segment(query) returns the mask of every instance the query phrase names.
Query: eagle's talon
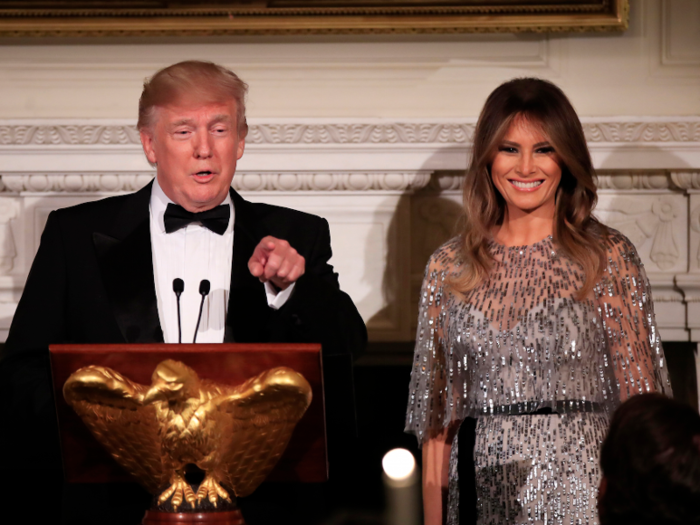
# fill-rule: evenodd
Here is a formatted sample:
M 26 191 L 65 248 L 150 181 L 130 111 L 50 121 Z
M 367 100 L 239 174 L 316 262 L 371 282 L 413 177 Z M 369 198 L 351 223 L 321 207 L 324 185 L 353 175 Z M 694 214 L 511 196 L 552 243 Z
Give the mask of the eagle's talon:
M 158 504 L 162 504 L 166 501 L 172 496 L 176 489 L 176 486 L 173 484 L 164 491 L 161 494 L 158 499 Z
M 158 500 L 159 504 L 163 504 L 171 497 L 171 505 L 176 512 L 178 508 L 182 503 L 183 499 L 191 505 L 193 509 L 196 508 L 197 498 L 193 490 L 183 477 L 175 473 L 171 478 L 171 485 L 159 496 Z
M 229 494 L 217 481 L 213 476 L 207 474 L 201 484 L 197 492 L 197 500 L 199 502 L 206 497 L 213 506 L 217 507 L 218 498 L 221 498 L 231 502 Z
M 193 509 L 196 507 L 197 501 L 196 496 L 194 492 L 189 484 L 186 484 L 184 488 L 186 501 L 190 504 Z

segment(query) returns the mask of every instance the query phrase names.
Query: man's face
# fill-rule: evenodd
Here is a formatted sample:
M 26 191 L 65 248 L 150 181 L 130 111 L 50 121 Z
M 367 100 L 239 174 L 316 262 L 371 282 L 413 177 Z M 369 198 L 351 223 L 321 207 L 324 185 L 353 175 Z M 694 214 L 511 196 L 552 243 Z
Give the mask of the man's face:
M 171 200 L 192 212 L 205 211 L 218 205 L 225 199 L 235 172 L 237 160 L 244 154 L 245 139 L 238 134 L 236 115 L 236 104 L 234 100 L 223 104 L 186 104 L 157 107 L 153 127 L 141 131 L 141 139 L 144 151 L 149 161 L 157 165 L 157 178 L 162 189 Z

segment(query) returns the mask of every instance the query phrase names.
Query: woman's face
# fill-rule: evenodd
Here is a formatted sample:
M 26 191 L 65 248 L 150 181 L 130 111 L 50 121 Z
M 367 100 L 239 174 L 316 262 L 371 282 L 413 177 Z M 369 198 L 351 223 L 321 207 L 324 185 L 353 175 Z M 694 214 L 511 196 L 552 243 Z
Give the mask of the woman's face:
M 526 214 L 535 214 L 540 217 L 555 217 L 555 198 L 562 174 L 559 157 L 538 127 L 532 125 L 526 118 L 515 117 L 498 148 L 491 166 L 491 176 L 494 184 L 506 202 L 508 210 L 508 218 L 513 219 Z

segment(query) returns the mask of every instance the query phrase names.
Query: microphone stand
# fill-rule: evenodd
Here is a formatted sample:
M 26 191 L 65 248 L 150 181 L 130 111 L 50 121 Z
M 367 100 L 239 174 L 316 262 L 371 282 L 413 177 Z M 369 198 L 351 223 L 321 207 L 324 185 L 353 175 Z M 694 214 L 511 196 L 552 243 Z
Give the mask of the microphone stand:
M 196 343 L 196 339 L 201 320 L 203 310 L 203 306 L 205 298 L 210 292 L 210 281 L 205 279 L 200 282 L 199 291 L 202 297 L 201 299 L 199 311 L 198 319 L 195 330 L 193 339 L 193 343 Z

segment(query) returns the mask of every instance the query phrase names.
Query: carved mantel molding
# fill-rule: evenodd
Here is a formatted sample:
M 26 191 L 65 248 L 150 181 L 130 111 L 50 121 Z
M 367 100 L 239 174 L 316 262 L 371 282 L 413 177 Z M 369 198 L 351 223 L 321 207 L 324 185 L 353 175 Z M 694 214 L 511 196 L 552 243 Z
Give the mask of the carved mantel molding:
M 387 122 L 265 122 L 252 119 L 247 138 L 248 144 L 432 144 L 467 144 L 472 141 L 475 125 L 474 119 L 461 122 L 423 122 L 409 121 Z M 89 123 L 43 123 L 30 120 L 0 123 L 0 145 L 6 146 L 49 145 L 140 145 L 139 135 L 135 125 L 126 123 L 111 123 L 104 121 Z M 582 123 L 587 140 L 592 146 L 598 143 L 640 144 L 675 143 L 700 143 L 700 119 L 696 118 L 660 119 L 583 119 Z
M 232 182 L 232 186 L 235 190 L 245 192 L 273 191 L 288 192 L 303 192 L 374 191 L 401 192 L 419 189 L 429 184 L 431 172 L 418 170 L 414 172 L 397 172 L 379 173 L 375 172 L 319 173 L 310 172 L 302 173 L 287 172 L 275 173 L 253 173 L 247 172 L 237 173 Z M 150 182 L 155 175 L 154 171 L 149 173 L 136 172 L 88 173 L 17 173 L 7 172 L 0 175 L 0 191 L 8 193 L 21 193 L 25 192 L 40 193 L 103 193 L 136 191 Z
M 464 171 L 453 171 L 434 173 L 428 170 L 419 170 L 412 172 L 374 172 L 362 171 L 344 172 L 238 172 L 231 185 L 235 190 L 245 192 L 273 191 L 298 192 L 308 191 L 321 192 L 354 191 L 408 191 L 424 189 L 438 192 L 459 191 L 464 175 Z M 82 173 L 41 173 L 5 172 L 0 175 L 0 192 L 11 193 L 31 192 L 36 193 L 101 193 L 137 191 L 151 181 L 156 172 L 136 172 Z M 665 190 L 677 191 L 700 190 L 700 172 L 673 172 L 627 173 L 622 171 L 615 173 L 599 173 L 596 179 L 598 190 L 634 190 L 639 192 Z
M 694 171 L 661 171 L 653 170 L 645 173 L 631 170 L 631 171 L 622 170 L 610 171 L 599 170 L 596 177 L 596 186 L 603 194 L 608 192 L 605 190 L 622 191 L 634 190 L 638 192 L 666 190 L 675 191 L 700 190 L 700 170 Z M 429 192 L 459 191 L 465 171 L 448 171 L 436 173 L 425 187 Z
M 621 172 L 611 173 L 599 172 L 596 178 L 597 186 L 599 190 L 634 190 L 643 191 L 647 190 L 651 191 L 662 190 L 682 190 L 700 189 L 700 171 L 696 172 L 684 171 L 674 171 L 670 172 L 630 173 Z

